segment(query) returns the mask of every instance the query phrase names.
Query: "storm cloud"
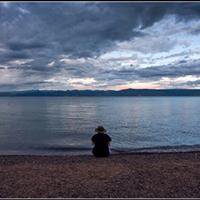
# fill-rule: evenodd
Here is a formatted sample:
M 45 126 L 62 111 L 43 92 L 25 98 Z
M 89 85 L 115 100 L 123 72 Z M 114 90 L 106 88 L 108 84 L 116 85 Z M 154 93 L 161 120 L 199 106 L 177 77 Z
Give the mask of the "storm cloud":
M 5 2 L 0 4 L 0 79 L 0 90 L 41 89 L 81 89 L 88 88 L 97 89 L 102 87 L 106 89 L 112 86 L 127 85 L 132 81 L 147 82 L 158 81 L 166 77 L 170 78 L 188 76 L 188 75 L 199 76 L 199 67 L 200 58 L 196 52 L 199 52 L 198 42 L 200 22 L 200 3 L 109 3 L 89 2 L 69 3 L 65 2 L 59 3 L 7 3 Z M 189 84 L 192 88 L 194 85 Z

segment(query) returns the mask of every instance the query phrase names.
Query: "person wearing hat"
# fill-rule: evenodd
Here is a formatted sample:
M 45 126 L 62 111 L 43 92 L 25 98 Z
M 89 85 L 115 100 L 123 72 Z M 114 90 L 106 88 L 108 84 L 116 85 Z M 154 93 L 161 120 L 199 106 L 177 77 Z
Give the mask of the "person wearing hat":
M 93 155 L 97 157 L 105 157 L 109 156 L 110 152 L 109 151 L 109 147 L 111 140 L 110 136 L 107 134 L 106 133 L 106 129 L 102 126 L 98 126 L 95 130 L 95 132 L 98 132 L 94 135 L 93 135 L 91 139 L 94 146 L 93 150 L 92 151 Z

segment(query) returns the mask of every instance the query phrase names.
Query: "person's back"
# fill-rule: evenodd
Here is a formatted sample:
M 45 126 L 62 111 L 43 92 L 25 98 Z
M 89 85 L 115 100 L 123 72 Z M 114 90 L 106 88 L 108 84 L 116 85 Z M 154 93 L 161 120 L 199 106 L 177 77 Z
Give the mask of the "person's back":
M 91 139 L 94 145 L 95 145 L 92 152 L 93 152 L 93 154 L 97 157 L 104 157 L 109 156 L 110 152 L 109 154 L 109 144 L 111 141 L 111 139 L 109 135 L 105 134 L 106 130 L 103 127 L 100 126 L 94 130 L 98 133 L 94 135 L 93 135 L 92 139 Z

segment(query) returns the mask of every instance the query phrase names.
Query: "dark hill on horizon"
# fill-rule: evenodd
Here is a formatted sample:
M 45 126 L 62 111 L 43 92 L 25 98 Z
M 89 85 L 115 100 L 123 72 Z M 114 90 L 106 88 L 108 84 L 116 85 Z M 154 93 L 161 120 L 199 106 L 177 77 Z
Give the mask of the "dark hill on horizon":
M 200 89 L 125 89 L 123 90 L 117 90 L 119 91 L 113 90 L 68 90 L 64 91 L 60 90 L 34 90 L 20 91 L 0 92 L 0 96 L 200 96 Z

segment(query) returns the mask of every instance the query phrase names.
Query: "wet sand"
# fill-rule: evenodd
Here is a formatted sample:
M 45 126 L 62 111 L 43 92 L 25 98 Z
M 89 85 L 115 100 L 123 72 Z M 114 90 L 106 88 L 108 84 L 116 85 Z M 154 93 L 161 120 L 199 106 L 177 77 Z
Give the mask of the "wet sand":
M 0 156 L 0 198 L 7 198 L 56 198 L 62 197 L 67 198 L 71 197 L 78 198 L 98 198 L 134 198 L 139 197 L 152 198 L 200 198 L 200 152 L 178 153 L 124 154 L 112 155 L 108 158 L 95 158 L 92 156 Z

